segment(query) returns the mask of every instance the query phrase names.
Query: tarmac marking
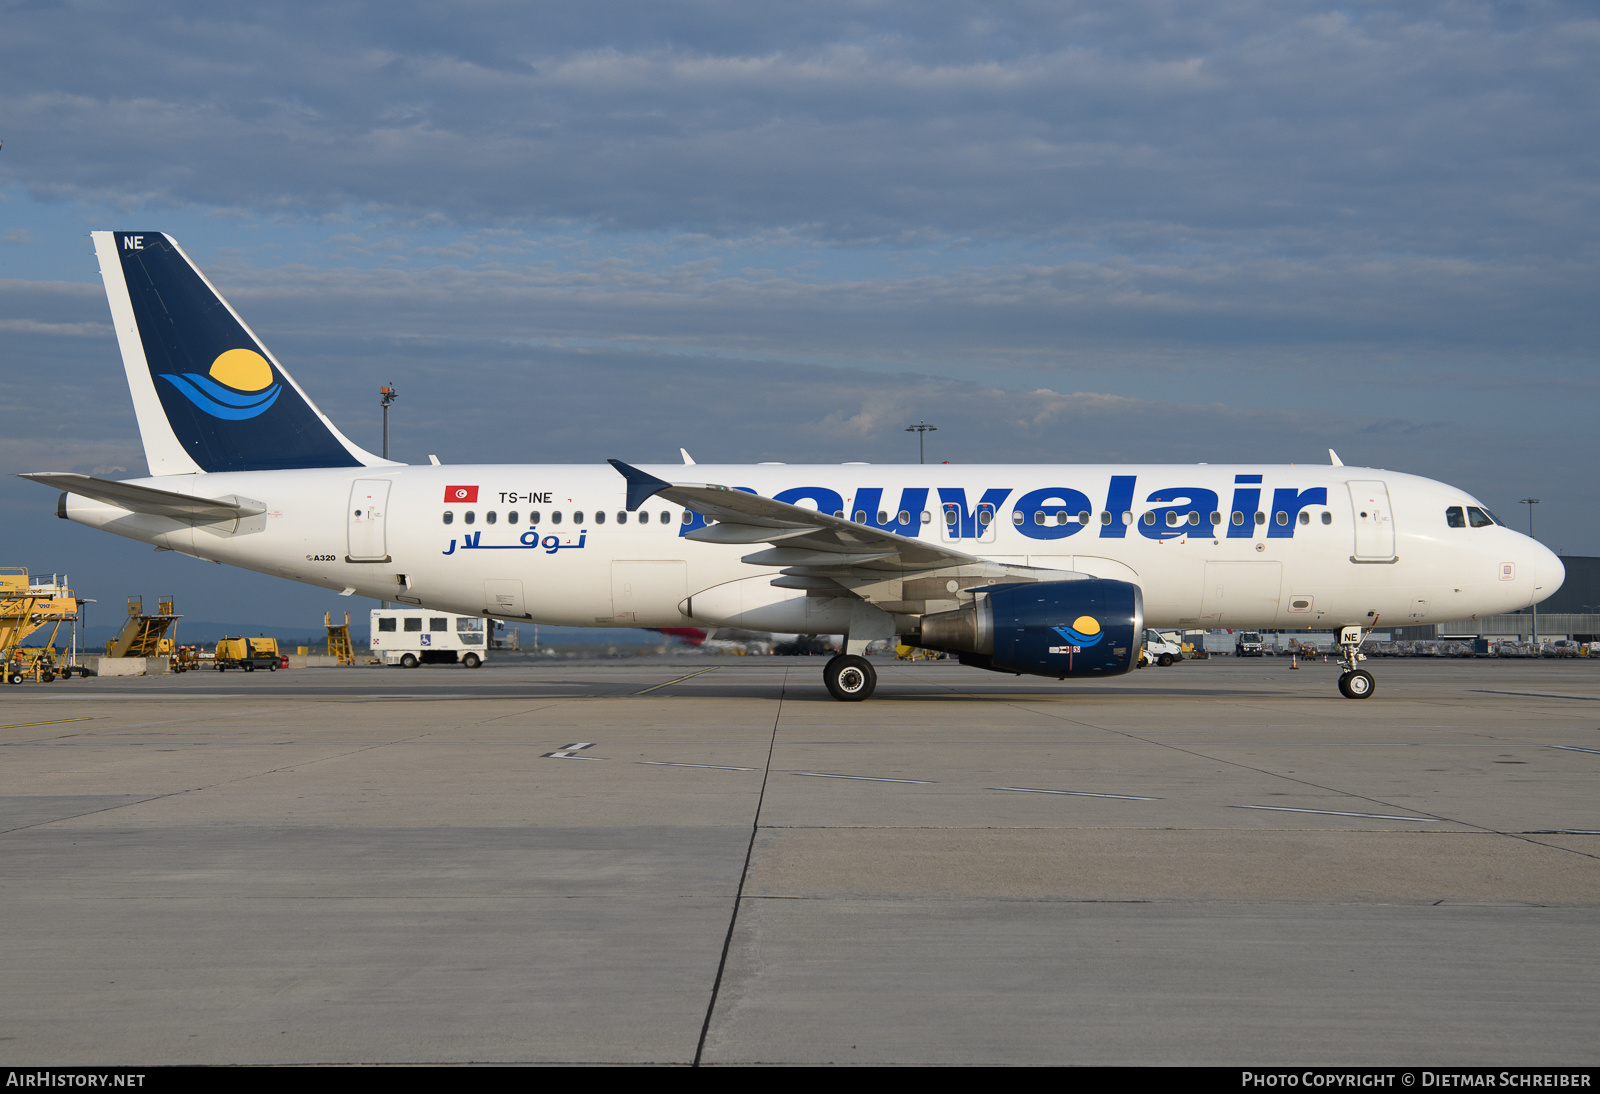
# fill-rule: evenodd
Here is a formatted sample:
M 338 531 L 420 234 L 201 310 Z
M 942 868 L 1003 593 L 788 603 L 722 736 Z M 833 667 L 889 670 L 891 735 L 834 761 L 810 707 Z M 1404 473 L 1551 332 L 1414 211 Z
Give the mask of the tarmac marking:
M 1033 788 L 1011 787 L 986 788 L 997 791 L 1008 791 L 1073 796 L 1081 796 L 1125 800 L 1152 801 L 1164 799 L 1151 797 L 1057 790 Z
M 1557 829 L 1553 830 L 1533 830 L 1522 834 L 1559 834 L 1582 835 L 1600 835 L 1600 830 L 1562 829 Z
M 821 773 L 803 772 L 796 772 L 792 774 L 803 776 L 878 782 L 923 785 L 932 785 L 933 781 L 923 780 L 909 780 Z
M 1600 749 L 1588 748 L 1577 746 L 1549 746 L 1555 749 L 1573 751 L 1600 755 Z
M 687 674 L 678 678 L 650 687 L 634 693 L 636 695 L 643 695 L 654 691 L 683 681 L 710 671 L 715 671 L 716 667 L 714 667 Z
M 574 754 L 578 751 L 592 747 L 596 742 L 576 742 L 567 745 L 556 751 L 548 754 L 544 754 L 544 758 L 581 759 L 604 759 L 599 757 L 580 756 Z
M 1576 696 L 1545 693 L 1535 693 L 1489 690 L 1485 689 L 1475 689 L 1478 693 L 1508 695 L 1514 696 L 1547 698 L 1586 701 L 1600 701 L 1600 697 L 1592 696 Z
M 656 766 L 670 766 L 703 769 L 746 771 L 754 770 L 754 768 L 717 765 L 707 765 L 669 762 L 661 761 L 636 761 L 640 764 Z
M 92 717 L 78 717 L 76 718 L 59 719 L 44 721 L 0 726 L 0 729 L 20 728 L 44 725 L 57 724 L 90 720 L 96 720 Z
M 1438 818 L 1431 818 L 1335 811 L 1318 810 L 1288 807 L 1275 807 L 1255 805 L 1236 805 L 1231 808 L 1273 811 L 1277 811 L 1373 819 L 1383 819 L 1424 823 L 1438 823 Z

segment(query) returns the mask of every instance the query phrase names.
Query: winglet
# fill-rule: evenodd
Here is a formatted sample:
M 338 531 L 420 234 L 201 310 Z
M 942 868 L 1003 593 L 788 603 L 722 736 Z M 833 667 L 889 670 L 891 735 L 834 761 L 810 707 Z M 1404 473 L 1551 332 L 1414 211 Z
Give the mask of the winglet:
M 616 459 L 607 460 L 627 480 L 627 510 L 633 511 L 658 492 L 671 486 L 670 483 Z
M 1344 466 L 1343 462 L 1332 448 L 1328 448 L 1331 464 L 1333 466 Z

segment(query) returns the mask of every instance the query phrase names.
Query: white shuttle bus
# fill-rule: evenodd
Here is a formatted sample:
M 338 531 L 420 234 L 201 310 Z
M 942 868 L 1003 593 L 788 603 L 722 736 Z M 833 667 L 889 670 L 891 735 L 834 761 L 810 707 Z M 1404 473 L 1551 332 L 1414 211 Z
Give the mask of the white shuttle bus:
M 487 654 L 486 621 L 479 617 L 434 612 L 416 608 L 401 609 L 374 609 L 371 613 L 370 649 L 388 665 L 410 668 L 423 664 L 462 664 L 469 668 L 478 668 Z

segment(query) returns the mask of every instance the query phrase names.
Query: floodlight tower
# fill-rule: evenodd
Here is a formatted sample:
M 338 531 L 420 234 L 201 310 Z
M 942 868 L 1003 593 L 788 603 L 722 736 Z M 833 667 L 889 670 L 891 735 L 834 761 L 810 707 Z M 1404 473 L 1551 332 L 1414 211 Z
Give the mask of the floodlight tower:
M 936 431 L 937 427 L 926 424 L 925 421 L 920 421 L 917 425 L 907 427 L 905 431 L 910 432 L 917 432 L 919 436 L 919 464 L 925 463 L 925 432 Z

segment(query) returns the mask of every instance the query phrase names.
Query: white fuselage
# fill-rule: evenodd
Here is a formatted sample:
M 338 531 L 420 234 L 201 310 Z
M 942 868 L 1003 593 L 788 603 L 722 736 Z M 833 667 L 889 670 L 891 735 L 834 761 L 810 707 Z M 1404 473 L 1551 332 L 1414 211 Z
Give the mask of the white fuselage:
M 1349 624 L 1398 626 L 1513 611 L 1551 594 L 1565 575 L 1558 558 L 1536 542 L 1504 526 L 1450 527 L 1446 508 L 1479 504 L 1465 492 L 1429 479 L 1373 469 L 1333 466 L 1142 465 L 1138 466 L 655 465 L 643 469 L 666 480 L 711 482 L 838 513 L 995 562 L 1127 580 L 1142 588 L 1147 625 L 1154 627 L 1320 627 Z M 68 519 L 194 556 L 341 591 L 460 613 L 574 626 L 660 627 L 713 624 L 783 632 L 843 633 L 849 625 L 849 604 L 770 583 L 781 569 L 740 561 L 763 547 L 690 541 L 683 508 L 654 498 L 627 514 L 624 479 L 605 465 L 454 465 L 290 470 L 163 476 L 136 482 L 208 499 L 234 495 L 266 506 L 263 515 L 213 525 L 139 514 L 70 494 L 64 509 Z M 930 599 L 889 608 L 903 615 L 955 606 Z

